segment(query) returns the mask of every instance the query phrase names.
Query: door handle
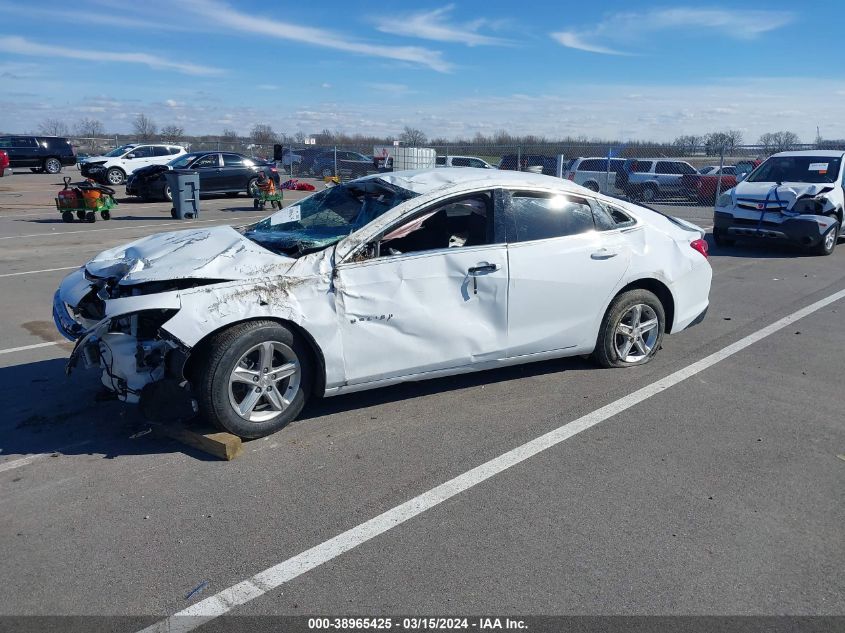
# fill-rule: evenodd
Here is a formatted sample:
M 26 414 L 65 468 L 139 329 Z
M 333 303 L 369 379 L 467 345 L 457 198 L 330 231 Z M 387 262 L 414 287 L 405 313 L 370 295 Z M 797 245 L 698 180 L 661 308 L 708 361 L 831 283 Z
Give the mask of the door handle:
M 477 277 L 485 274 L 495 272 L 501 268 L 498 264 L 481 263 L 473 267 L 468 268 L 467 272 L 470 277 L 472 277 L 473 285 L 473 294 L 477 295 Z
M 480 264 L 476 266 L 470 267 L 467 272 L 471 276 L 475 276 L 492 272 L 499 270 L 500 266 L 497 264 Z
M 618 255 L 620 251 L 606 248 L 602 248 L 591 254 L 591 258 L 596 260 L 600 260 L 609 259 Z

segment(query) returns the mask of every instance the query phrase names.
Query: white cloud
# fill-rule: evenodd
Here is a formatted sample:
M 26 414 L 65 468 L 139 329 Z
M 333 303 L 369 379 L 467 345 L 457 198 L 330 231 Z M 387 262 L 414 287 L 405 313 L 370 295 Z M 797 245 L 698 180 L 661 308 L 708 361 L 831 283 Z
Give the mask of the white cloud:
M 618 55 L 630 54 L 619 49 L 620 42 L 628 46 L 641 43 L 646 37 L 661 31 L 678 30 L 713 33 L 737 40 L 751 40 L 765 33 L 783 27 L 794 20 L 794 13 L 785 11 L 679 7 L 668 9 L 658 9 L 641 12 L 623 12 L 608 15 L 598 24 L 582 29 L 570 29 L 549 34 L 564 46 L 579 50 L 603 54 Z
M 328 89 L 332 88 L 332 84 L 328 83 L 329 82 L 325 82 L 321 84 L 321 87 L 324 89 Z
M 313 45 L 367 56 L 383 58 L 415 64 L 428 67 L 439 72 L 450 72 L 452 65 L 444 60 L 440 51 L 412 46 L 395 46 L 352 40 L 342 35 L 325 29 L 299 25 L 268 18 L 262 15 L 254 15 L 240 12 L 223 2 L 215 0 L 181 0 L 179 7 L 190 9 L 204 19 L 228 29 L 285 40 L 296 41 Z
M 588 52 L 592 52 L 597 53 L 613 55 L 629 55 L 631 54 L 597 44 L 585 41 L 583 36 L 571 31 L 551 33 L 553 38 L 566 47 Z
M 479 33 L 480 29 L 491 24 L 485 20 L 478 19 L 468 23 L 460 24 L 450 24 L 446 20 L 455 7 L 451 4 L 438 9 L 394 16 L 380 16 L 375 19 L 378 30 L 388 33 L 437 41 L 462 43 L 469 46 L 488 45 L 507 45 L 511 43 L 507 40 Z
M 85 47 L 75 48 L 42 44 L 17 36 L 0 36 L 0 52 L 29 56 L 72 59 L 104 63 L 138 64 L 161 70 L 171 70 L 190 75 L 213 75 L 221 73 L 220 69 L 189 63 L 175 62 L 156 55 L 139 52 L 117 52 L 97 50 Z

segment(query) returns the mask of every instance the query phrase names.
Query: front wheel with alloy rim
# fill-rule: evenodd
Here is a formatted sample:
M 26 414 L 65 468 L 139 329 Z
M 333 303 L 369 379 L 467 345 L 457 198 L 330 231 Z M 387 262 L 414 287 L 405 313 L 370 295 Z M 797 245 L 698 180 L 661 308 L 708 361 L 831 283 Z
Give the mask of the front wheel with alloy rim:
M 172 201 L 172 193 L 170 185 L 165 185 L 164 189 L 163 190 L 163 194 L 166 201 Z
M 121 169 L 112 167 L 106 173 L 106 179 L 110 185 L 122 185 L 125 181 L 125 174 Z
M 665 329 L 665 313 L 662 303 L 652 292 L 642 289 L 634 289 L 618 295 L 611 304 L 602 322 L 593 356 L 597 363 L 604 367 L 627 367 L 647 363 L 659 349 Z
M 56 174 L 60 173 L 62 169 L 62 165 L 59 159 L 55 158 L 47 158 L 43 164 L 43 170 L 47 173 L 52 174 Z
M 241 323 L 214 336 L 205 347 L 205 353 L 197 364 L 196 392 L 201 412 L 212 422 L 227 431 L 244 438 L 262 437 L 278 431 L 298 416 L 307 400 L 312 385 L 312 369 L 309 350 L 292 331 L 276 322 L 260 320 Z
M 838 221 L 835 221 L 824 235 L 819 243 L 813 250 L 814 254 L 824 256 L 831 255 L 835 248 L 839 238 L 840 226 Z
M 258 193 L 258 177 L 254 177 L 249 180 L 247 184 L 246 191 L 247 196 L 251 197 L 255 197 Z

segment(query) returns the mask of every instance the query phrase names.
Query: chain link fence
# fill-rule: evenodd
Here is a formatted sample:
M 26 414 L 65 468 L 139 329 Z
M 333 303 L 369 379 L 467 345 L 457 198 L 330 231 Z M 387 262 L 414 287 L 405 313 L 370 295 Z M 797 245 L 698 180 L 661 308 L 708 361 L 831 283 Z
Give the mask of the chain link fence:
M 609 143 L 592 142 L 574 143 L 513 144 L 455 143 L 425 146 L 436 153 L 433 167 L 474 167 L 526 171 L 567 179 L 594 191 L 630 200 L 671 205 L 712 205 L 721 193 L 731 188 L 771 154 L 783 150 L 845 150 L 845 145 L 830 143 L 776 147 L 760 145 L 706 146 L 689 147 L 681 144 Z M 233 152 L 267 160 L 275 160 L 281 172 L 291 178 L 336 178 L 344 180 L 379 171 L 385 165 L 374 158 L 375 146 L 362 143 L 307 145 L 283 145 L 281 149 L 274 143 L 257 143 L 245 138 L 192 137 L 177 139 L 158 139 L 150 142 L 180 145 L 191 151 Z M 71 138 L 80 154 L 99 154 L 124 144 L 138 141 L 127 136 L 102 138 Z

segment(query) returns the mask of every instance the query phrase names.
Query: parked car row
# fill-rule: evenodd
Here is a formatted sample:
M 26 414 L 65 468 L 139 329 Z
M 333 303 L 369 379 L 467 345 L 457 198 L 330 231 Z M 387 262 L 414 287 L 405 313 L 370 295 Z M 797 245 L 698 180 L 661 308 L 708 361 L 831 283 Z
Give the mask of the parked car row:
M 275 163 L 247 157 L 243 155 L 231 152 L 202 151 L 180 154 L 165 164 L 156 164 L 138 168 L 129 177 L 126 182 L 126 194 L 132 196 L 137 196 L 145 200 L 172 200 L 172 193 L 165 177 L 166 171 L 174 169 L 189 169 L 198 171 L 200 183 L 200 191 L 205 194 L 219 194 L 236 195 L 241 192 L 254 197 L 257 187 L 258 175 L 261 171 L 274 182 L 276 186 L 280 186 L 280 178 Z

